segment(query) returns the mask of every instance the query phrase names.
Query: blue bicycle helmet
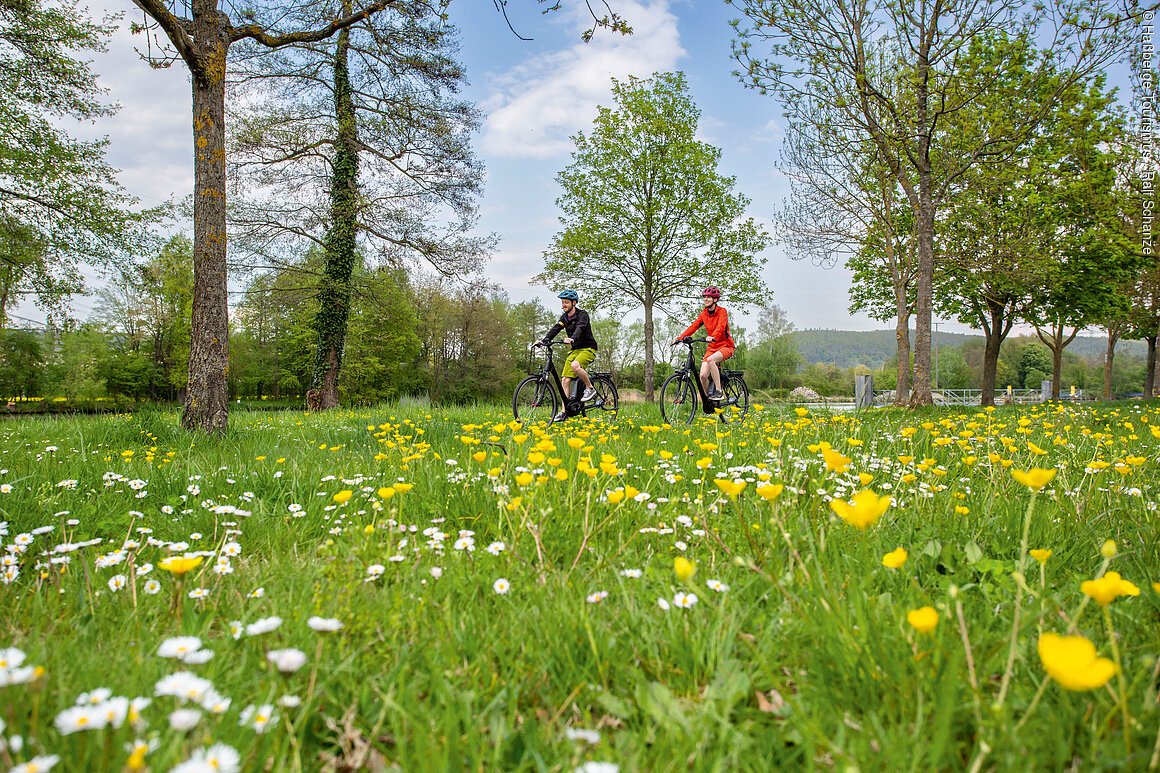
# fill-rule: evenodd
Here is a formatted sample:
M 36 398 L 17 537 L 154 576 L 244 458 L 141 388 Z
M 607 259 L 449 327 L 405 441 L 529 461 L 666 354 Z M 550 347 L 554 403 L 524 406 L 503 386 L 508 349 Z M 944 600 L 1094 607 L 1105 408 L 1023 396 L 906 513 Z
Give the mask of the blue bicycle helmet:
M 558 298 L 561 299 L 566 299 L 574 302 L 578 302 L 579 298 L 578 294 L 575 290 L 567 289 L 559 293 Z

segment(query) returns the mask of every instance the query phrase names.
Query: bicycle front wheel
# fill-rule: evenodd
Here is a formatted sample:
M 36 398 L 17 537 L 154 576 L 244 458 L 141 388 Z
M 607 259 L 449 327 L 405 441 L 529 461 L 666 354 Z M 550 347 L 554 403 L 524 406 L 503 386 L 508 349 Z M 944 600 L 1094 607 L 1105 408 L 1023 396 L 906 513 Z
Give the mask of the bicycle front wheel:
M 599 376 L 592 379 L 593 387 L 597 393 L 597 397 L 592 401 L 585 404 L 585 415 L 595 420 L 610 423 L 614 421 L 618 412 L 619 400 L 617 389 L 610 378 Z
M 741 376 L 729 376 L 722 386 L 725 397 L 719 404 L 728 420 L 740 420 L 747 414 L 749 407 L 749 389 Z
M 669 376 L 664 382 L 660 391 L 660 405 L 662 416 L 665 422 L 671 425 L 684 424 L 691 424 L 697 415 L 698 405 L 697 390 L 690 375 L 677 373 Z
M 539 376 L 527 376 L 516 387 L 513 398 L 513 412 L 516 419 L 526 424 L 542 421 L 551 421 L 558 411 L 558 396 L 547 380 Z

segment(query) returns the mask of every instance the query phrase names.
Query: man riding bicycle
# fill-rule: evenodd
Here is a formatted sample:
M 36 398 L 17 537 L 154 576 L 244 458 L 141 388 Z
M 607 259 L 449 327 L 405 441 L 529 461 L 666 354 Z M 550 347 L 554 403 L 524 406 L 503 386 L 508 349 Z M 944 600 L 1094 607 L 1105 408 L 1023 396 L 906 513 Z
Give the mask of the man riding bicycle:
M 540 343 L 546 344 L 556 337 L 562 330 L 566 333 L 564 341 L 572 347 L 561 368 L 561 385 L 566 396 L 571 394 L 571 388 L 574 378 L 579 378 L 586 388 L 580 400 L 585 402 L 594 399 L 597 395 L 586 369 L 595 359 L 598 347 L 592 332 L 591 324 L 588 312 L 578 308 L 578 294 L 575 290 L 567 289 L 558 294 L 563 312 L 556 324 L 547 332 Z M 562 421 L 567 417 L 562 409 L 553 420 Z
M 708 398 L 718 400 L 723 398 L 719 365 L 734 354 L 735 346 L 729 330 L 727 310 L 717 304 L 722 294 L 717 286 L 708 286 L 702 293 L 704 308 L 692 325 L 679 335 L 674 343 L 691 336 L 701 325 L 705 327 L 708 346 L 701 365 L 700 380 Z M 712 387 L 708 386 L 711 378 Z

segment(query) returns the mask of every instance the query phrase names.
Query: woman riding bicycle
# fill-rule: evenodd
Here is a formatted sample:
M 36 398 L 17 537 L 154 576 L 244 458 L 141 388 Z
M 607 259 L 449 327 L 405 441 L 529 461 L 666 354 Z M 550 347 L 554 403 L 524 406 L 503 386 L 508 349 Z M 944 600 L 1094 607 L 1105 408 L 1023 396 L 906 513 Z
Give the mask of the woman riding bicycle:
M 723 398 L 719 365 L 734 354 L 735 346 L 729 330 L 727 310 L 718 304 L 722 292 L 715 286 L 708 286 L 702 293 L 704 308 L 692 325 L 679 335 L 674 343 L 678 343 L 681 339 L 690 337 L 701 325 L 705 327 L 708 346 L 700 368 L 700 381 L 710 399 L 719 400 Z M 708 387 L 710 378 L 712 382 L 712 388 Z
M 578 308 L 578 293 L 574 290 L 568 289 L 559 293 L 563 313 L 557 322 L 544 336 L 541 343 L 549 343 L 560 331 L 565 331 L 566 335 L 564 342 L 571 345 L 571 349 L 561 368 L 562 375 L 561 382 L 565 396 L 570 395 L 573 378 L 579 378 L 586 388 L 580 399 L 585 402 L 594 399 L 597 395 L 586 369 L 595 359 L 598 346 L 593 334 L 588 312 Z M 553 420 L 563 421 L 566 413 L 562 410 Z

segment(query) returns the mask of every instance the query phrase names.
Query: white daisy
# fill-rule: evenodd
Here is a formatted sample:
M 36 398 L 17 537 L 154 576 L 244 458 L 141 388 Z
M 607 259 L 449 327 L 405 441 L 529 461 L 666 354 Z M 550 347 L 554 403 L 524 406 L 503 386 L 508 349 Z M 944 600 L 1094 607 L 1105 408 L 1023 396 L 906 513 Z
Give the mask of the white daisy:
M 306 654 L 300 650 L 293 648 L 272 650 L 267 653 L 267 658 L 281 674 L 290 674 L 294 673 L 303 667 L 307 660 Z
M 317 616 L 312 616 L 307 621 L 308 626 L 313 630 L 319 632 L 335 632 L 343 628 L 344 624 L 340 620 L 331 618 L 324 618 Z

